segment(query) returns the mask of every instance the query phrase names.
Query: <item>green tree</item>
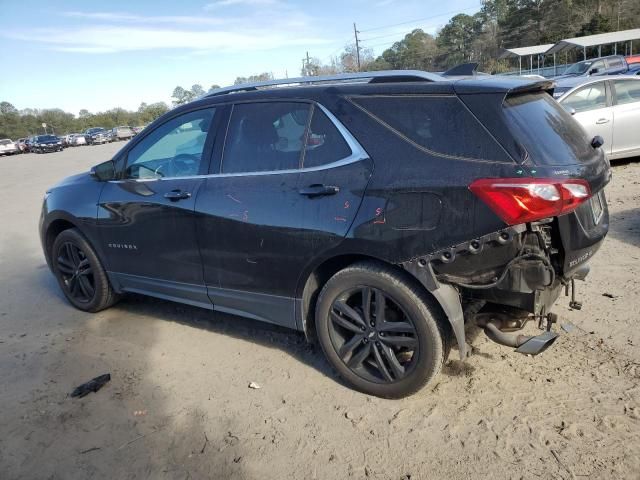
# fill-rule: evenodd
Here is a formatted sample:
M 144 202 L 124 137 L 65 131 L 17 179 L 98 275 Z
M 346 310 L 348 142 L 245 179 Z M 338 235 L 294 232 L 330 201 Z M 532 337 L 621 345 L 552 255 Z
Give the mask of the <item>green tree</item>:
M 237 77 L 235 81 L 234 80 L 234 85 L 237 85 L 245 83 L 250 83 L 264 81 L 273 80 L 273 74 L 269 72 L 264 72 L 264 73 L 248 76 L 250 77 Z

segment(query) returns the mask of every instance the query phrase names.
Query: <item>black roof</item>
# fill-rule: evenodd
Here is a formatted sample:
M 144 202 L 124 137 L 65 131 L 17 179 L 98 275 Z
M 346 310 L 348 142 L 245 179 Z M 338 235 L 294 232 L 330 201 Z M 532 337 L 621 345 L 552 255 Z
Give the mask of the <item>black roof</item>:
M 294 100 L 319 100 L 327 96 L 345 96 L 398 94 L 402 95 L 421 94 L 463 94 L 486 93 L 501 93 L 506 94 L 511 92 L 545 90 L 553 88 L 553 82 L 549 80 L 542 80 L 519 77 L 495 76 L 483 75 L 478 77 L 459 79 L 450 79 L 439 81 L 409 81 L 382 83 L 367 83 L 363 82 L 292 86 L 267 87 L 256 90 L 230 92 L 219 95 L 200 98 L 194 102 L 205 104 L 220 104 L 243 101 L 287 99 Z

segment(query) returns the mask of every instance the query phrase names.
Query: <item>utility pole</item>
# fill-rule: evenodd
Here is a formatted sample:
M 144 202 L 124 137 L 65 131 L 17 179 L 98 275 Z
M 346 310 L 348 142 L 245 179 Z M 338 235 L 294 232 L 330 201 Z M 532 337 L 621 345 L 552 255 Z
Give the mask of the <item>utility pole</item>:
M 310 69 L 309 67 L 310 63 L 310 59 L 308 51 L 306 53 L 306 75 L 309 76 L 311 75 Z
M 360 49 L 359 45 L 358 32 L 356 27 L 356 23 L 355 22 L 353 23 L 355 40 L 356 49 L 357 69 L 359 72 L 361 67 L 360 62 Z

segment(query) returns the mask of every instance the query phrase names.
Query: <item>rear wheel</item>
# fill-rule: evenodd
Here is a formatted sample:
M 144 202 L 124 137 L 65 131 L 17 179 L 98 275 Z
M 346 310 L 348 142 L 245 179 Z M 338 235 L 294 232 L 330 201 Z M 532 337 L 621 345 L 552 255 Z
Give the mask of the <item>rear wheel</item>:
M 72 305 L 81 310 L 91 312 L 97 312 L 111 306 L 118 300 L 118 296 L 112 289 L 105 271 L 92 247 L 82 234 L 76 229 L 69 229 L 60 233 L 53 243 L 51 254 L 52 269 L 64 294 Z
M 365 393 L 387 398 L 400 398 L 415 393 L 437 375 L 445 359 L 446 345 L 445 333 L 442 329 L 442 315 L 422 290 L 391 267 L 371 262 L 361 262 L 340 271 L 329 280 L 320 294 L 316 310 L 316 325 L 319 341 L 328 360 L 338 372 L 351 386 Z

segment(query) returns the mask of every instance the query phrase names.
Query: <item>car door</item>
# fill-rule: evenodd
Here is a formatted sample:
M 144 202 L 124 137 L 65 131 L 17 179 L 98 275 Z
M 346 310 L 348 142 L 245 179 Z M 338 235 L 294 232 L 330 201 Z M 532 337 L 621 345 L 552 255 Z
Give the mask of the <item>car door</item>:
M 295 327 L 294 307 L 297 282 L 304 267 L 317 255 L 341 242 L 355 216 L 370 174 L 370 162 L 360 149 L 352 148 L 321 108 L 307 102 L 280 101 L 235 104 L 231 110 L 219 172 L 209 176 L 197 198 L 198 230 L 205 280 L 211 300 L 218 310 L 238 313 L 289 327 Z M 302 169 L 306 157 L 309 163 Z
M 611 81 L 613 89 L 613 124 L 614 122 L 613 134 L 612 157 L 625 156 L 640 154 L 640 79 L 631 79 L 615 80 Z
M 204 108 L 177 115 L 160 124 L 137 141 L 126 151 L 124 164 L 118 180 L 107 182 L 101 194 L 98 209 L 98 227 L 103 249 L 107 253 L 108 269 L 112 278 L 123 290 L 148 294 L 211 308 L 204 284 L 197 241 L 194 208 L 196 196 L 204 180 L 203 173 L 207 172 L 215 136 L 215 108 Z
M 597 81 L 584 86 L 577 89 L 566 97 L 561 102 L 562 106 L 568 111 L 572 112 L 575 118 L 583 127 L 587 132 L 590 139 L 599 134 L 604 140 L 604 144 L 603 148 L 606 153 L 611 153 L 612 149 L 613 131 L 613 111 L 611 106 L 610 95 L 605 81 Z

